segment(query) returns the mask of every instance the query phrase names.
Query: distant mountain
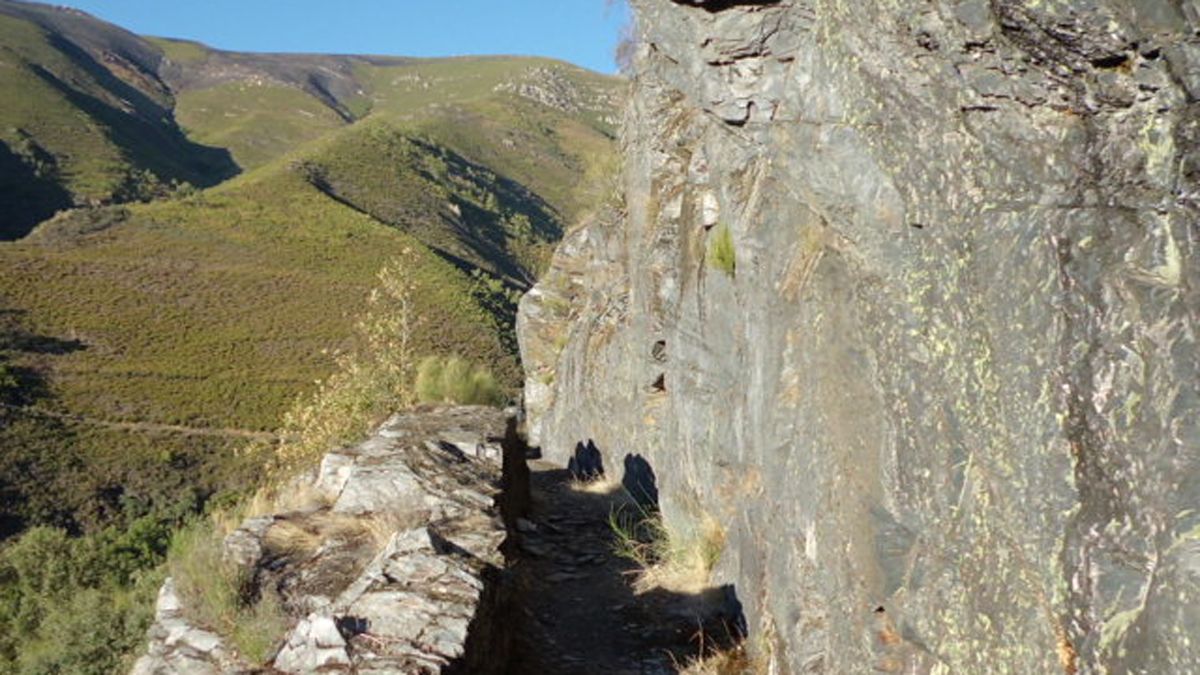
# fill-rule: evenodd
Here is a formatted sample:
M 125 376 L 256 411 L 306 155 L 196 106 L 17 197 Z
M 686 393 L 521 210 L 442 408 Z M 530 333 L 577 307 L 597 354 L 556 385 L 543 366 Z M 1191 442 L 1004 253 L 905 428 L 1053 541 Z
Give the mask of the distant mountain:
M 0 137 L 0 165 L 9 167 L 0 183 L 0 238 L 16 240 L 42 219 L 65 207 L 138 201 L 163 195 L 180 182 L 206 187 L 263 164 L 300 145 L 376 112 L 413 115 L 433 104 L 447 105 L 482 99 L 506 90 L 537 97 L 604 134 L 612 134 L 614 80 L 549 60 L 504 58 L 424 59 L 377 57 L 230 53 L 182 40 L 142 37 L 76 10 L 11 0 L 0 0 Z

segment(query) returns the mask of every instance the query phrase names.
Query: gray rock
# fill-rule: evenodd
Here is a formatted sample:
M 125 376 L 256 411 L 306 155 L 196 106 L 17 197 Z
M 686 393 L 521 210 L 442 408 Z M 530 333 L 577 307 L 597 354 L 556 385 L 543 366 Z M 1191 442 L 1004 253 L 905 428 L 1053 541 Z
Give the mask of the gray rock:
M 172 579 L 168 578 L 161 587 L 156 604 L 155 621 L 149 633 L 149 647 L 147 653 L 136 661 L 131 675 L 213 675 L 242 672 L 249 669 L 242 667 L 225 645 L 221 637 L 212 632 L 191 624 L 184 615 L 183 608 Z
M 505 565 L 500 546 L 507 534 L 495 501 L 501 466 L 491 459 L 476 457 L 473 449 L 505 434 L 504 414 L 490 408 L 433 408 L 392 417 L 370 440 L 327 455 L 316 474 L 315 486 L 334 500 L 332 507 L 249 519 L 225 541 L 225 556 L 248 570 L 259 593 L 274 593 L 295 619 L 270 667 L 285 673 L 343 672 L 378 673 L 460 672 L 487 673 L 503 670 L 513 628 L 502 619 L 512 612 L 512 594 L 499 570 Z M 163 585 L 147 654 L 136 664 L 135 675 L 250 672 L 257 664 L 241 664 L 219 635 L 189 624 L 172 581 Z
M 347 651 L 347 645 L 338 628 L 334 617 L 311 615 L 301 621 L 294 627 L 273 663 L 275 668 L 285 673 L 296 673 L 331 672 L 335 670 L 349 670 L 352 662 Z
M 593 438 L 611 469 L 627 455 L 641 455 L 652 467 L 666 521 L 684 535 L 708 515 L 727 530 L 717 581 L 734 585 L 746 609 L 752 646 L 768 645 L 777 672 L 1190 672 L 1200 660 L 1200 578 L 1195 561 L 1200 499 L 1200 266 L 1196 261 L 1200 163 L 1197 90 L 1200 16 L 1192 3 L 1110 0 L 672 2 L 636 0 L 640 47 L 625 129 L 625 198 L 569 234 L 537 288 L 522 299 L 519 323 L 530 439 L 551 459 L 566 463 L 577 443 Z M 710 263 L 714 232 L 731 233 L 737 262 L 732 275 Z

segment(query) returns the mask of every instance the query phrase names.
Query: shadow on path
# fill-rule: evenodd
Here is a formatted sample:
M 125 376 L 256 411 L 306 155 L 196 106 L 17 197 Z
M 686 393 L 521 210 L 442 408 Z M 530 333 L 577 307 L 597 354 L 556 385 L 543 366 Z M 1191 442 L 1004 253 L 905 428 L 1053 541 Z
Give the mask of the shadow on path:
M 744 622 L 732 587 L 715 588 L 695 596 L 656 590 L 636 595 L 630 586 L 637 566 L 614 553 L 614 534 L 609 524 L 610 513 L 632 501 L 628 492 L 615 486 L 612 494 L 580 489 L 569 471 L 541 462 L 532 462 L 532 506 L 528 519 L 521 522 L 516 569 L 520 605 L 514 655 L 508 672 L 512 675 L 555 674 L 574 675 L 675 673 L 702 651 L 732 646 Z M 643 459 L 634 456 L 625 463 L 644 472 Z M 644 493 L 647 487 L 644 473 L 631 480 Z

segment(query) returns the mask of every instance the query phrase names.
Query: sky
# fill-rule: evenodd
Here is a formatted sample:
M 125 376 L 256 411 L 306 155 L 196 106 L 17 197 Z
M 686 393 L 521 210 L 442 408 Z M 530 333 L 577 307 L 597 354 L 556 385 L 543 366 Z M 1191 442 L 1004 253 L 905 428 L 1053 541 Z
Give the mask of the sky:
M 192 39 L 220 49 L 241 51 L 298 52 L 435 56 L 475 54 L 512 54 L 550 56 L 595 70 L 615 73 L 613 55 L 617 37 L 628 13 L 623 4 L 602 0 L 53 0 L 53 4 L 72 6 L 139 34 Z

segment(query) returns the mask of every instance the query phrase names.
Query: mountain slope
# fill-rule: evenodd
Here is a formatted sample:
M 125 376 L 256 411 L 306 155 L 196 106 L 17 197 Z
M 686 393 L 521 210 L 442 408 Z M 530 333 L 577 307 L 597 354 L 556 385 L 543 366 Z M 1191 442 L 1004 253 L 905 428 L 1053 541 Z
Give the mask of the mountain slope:
M 327 351 L 353 347 L 354 326 L 385 262 L 403 259 L 427 326 L 418 340 L 422 352 L 461 355 L 489 367 L 509 387 L 519 384 L 511 294 L 532 283 L 567 224 L 592 207 L 613 160 L 612 126 L 619 83 L 568 65 L 534 58 L 417 59 L 341 56 L 232 54 L 185 41 L 142 38 L 74 11 L 0 0 L 5 54 L 20 67 L 0 71 L 30 102 L 0 111 L 21 134 L 0 162 L 17 170 L 0 183 L 5 205 L 24 220 L 4 219 L 11 243 L 0 245 L 0 308 L 8 313 L 11 335 L 37 335 L 72 347 L 47 351 L 11 338 L 1 352 L 42 381 L 37 406 L 6 410 L 4 510 L 10 531 L 45 521 L 87 531 L 107 523 L 127 503 L 165 504 L 172 486 L 209 495 L 241 482 L 232 453 L 251 434 L 273 431 L 294 401 L 334 368 Z M 204 192 L 179 191 L 173 197 L 154 186 L 174 180 L 205 184 L 239 170 L 244 173 Z M 32 222 L 72 204 L 95 205 L 64 212 L 27 234 Z M 71 90 L 49 87 L 35 72 L 52 73 Z
M 236 171 L 226 151 L 197 144 L 187 139 L 172 119 L 173 101 L 169 90 L 153 75 L 151 49 L 135 37 L 119 33 L 110 39 L 78 42 L 48 28 L 50 21 L 31 21 L 46 14 L 19 3 L 0 2 L 0 90 L 6 103 L 0 107 L 0 140 L 5 155 L 19 159 L 31 175 L 59 189 L 36 202 L 33 210 L 22 208 L 29 199 L 0 201 L 0 239 L 20 238 L 42 217 L 66 206 L 141 199 L 162 192 L 173 181 L 209 186 Z M 89 50 L 80 44 L 98 45 Z

